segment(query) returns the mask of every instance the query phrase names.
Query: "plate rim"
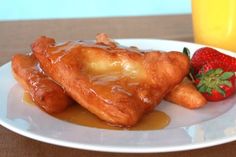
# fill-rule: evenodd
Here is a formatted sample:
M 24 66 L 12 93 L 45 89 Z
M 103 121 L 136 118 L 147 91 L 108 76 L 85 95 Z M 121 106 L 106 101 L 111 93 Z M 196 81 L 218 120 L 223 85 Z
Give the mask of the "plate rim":
M 192 150 L 206 148 L 223 144 L 235 141 L 236 140 L 236 136 L 226 137 L 215 140 L 199 143 L 190 144 L 186 144 L 178 146 L 158 147 L 142 147 L 142 149 L 137 149 L 137 147 L 121 147 L 105 145 L 100 145 L 77 143 L 59 140 L 59 141 L 48 137 L 44 137 L 40 135 L 35 134 L 28 132 L 22 131 L 21 129 L 17 128 L 14 127 L 5 122 L 0 119 L 0 125 L 1 125 L 6 128 L 15 133 L 28 138 L 31 139 L 45 143 L 70 148 L 92 151 L 104 152 L 117 153 L 158 153 L 175 152 Z

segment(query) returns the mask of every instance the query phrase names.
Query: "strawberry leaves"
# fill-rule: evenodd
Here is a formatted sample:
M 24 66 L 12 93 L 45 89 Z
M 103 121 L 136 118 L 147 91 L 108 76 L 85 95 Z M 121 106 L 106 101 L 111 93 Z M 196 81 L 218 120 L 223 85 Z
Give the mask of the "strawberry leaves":
M 201 80 L 200 81 L 197 86 L 197 88 L 201 93 L 205 93 L 212 94 L 211 90 L 212 91 L 214 89 L 224 96 L 226 94 L 222 86 L 225 86 L 232 87 L 232 83 L 228 80 L 235 74 L 232 72 L 224 72 L 223 69 L 219 68 L 215 69 L 212 69 L 204 73 L 197 75 L 197 79 Z
M 184 47 L 183 50 L 183 54 L 184 54 L 190 58 L 190 50 L 188 48 Z
M 234 75 L 233 72 L 224 72 L 219 78 L 223 80 L 226 80 L 230 78 Z

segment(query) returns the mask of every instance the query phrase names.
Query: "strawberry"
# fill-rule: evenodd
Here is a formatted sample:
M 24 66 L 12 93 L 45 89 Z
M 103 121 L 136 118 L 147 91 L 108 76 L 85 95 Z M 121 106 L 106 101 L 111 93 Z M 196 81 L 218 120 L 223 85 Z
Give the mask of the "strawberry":
M 223 67 L 225 68 L 217 68 L 222 66 L 221 64 L 217 64 L 220 62 L 213 61 L 209 61 L 203 65 L 201 69 L 196 76 L 196 78 L 195 82 L 197 86 L 197 88 L 203 95 L 207 100 L 212 101 L 217 101 L 225 99 L 230 96 L 233 95 L 236 89 L 235 82 L 236 78 L 234 72 L 227 71 L 227 69 L 224 64 Z
M 221 63 L 227 64 L 228 70 L 236 72 L 236 58 L 230 56 L 222 53 L 212 48 L 208 47 L 204 47 L 195 51 L 195 52 L 191 59 L 191 66 L 193 69 L 193 73 L 196 74 L 201 69 L 203 65 L 210 61 L 214 60 Z
M 215 69 L 220 68 L 224 71 L 230 71 L 232 70 L 231 65 L 230 67 L 227 63 L 214 60 L 209 60 L 211 61 L 207 61 L 203 66 L 202 64 L 200 71 L 199 69 L 198 74 L 200 74 L 208 71 L 212 69 Z
M 208 101 L 217 101 L 225 99 L 230 96 L 233 95 L 236 90 L 236 86 L 235 83 L 236 77 L 234 72 L 236 72 L 236 58 L 223 54 L 216 50 L 208 47 L 205 47 L 198 49 L 194 54 L 191 60 L 191 63 L 190 72 L 188 76 L 194 81 L 198 89 Z M 183 48 L 183 53 L 189 56 L 190 52 L 187 48 Z

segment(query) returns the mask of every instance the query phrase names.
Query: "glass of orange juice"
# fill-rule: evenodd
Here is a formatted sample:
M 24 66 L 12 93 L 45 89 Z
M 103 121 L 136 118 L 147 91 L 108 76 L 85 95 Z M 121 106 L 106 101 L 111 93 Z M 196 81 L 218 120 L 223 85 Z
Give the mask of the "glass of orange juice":
M 236 52 L 236 0 L 192 0 L 192 15 L 193 23 L 194 39 L 196 43 L 199 43 L 209 45 L 226 49 Z

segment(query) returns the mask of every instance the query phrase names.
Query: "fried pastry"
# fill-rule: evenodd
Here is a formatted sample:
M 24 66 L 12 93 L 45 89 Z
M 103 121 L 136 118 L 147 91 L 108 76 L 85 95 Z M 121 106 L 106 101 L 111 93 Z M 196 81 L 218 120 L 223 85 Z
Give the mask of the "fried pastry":
M 62 88 L 47 76 L 43 74 L 43 73 L 39 68 L 37 59 L 32 55 L 29 55 L 17 54 L 13 56 L 12 61 L 12 69 L 14 76 L 16 79 L 23 87 L 29 94 L 34 102 L 41 108 L 47 112 L 50 113 L 56 113 L 64 111 L 67 106 L 69 106 L 69 104 L 73 102 L 72 100 L 65 92 Z
M 146 53 L 136 48 L 127 48 L 121 47 L 116 44 L 112 44 L 101 42 L 96 42 L 70 41 L 62 43 L 56 43 L 54 39 L 42 36 L 32 44 L 32 51 L 40 63 L 42 68 L 50 77 L 64 88 L 68 94 L 82 106 L 103 120 L 112 125 L 127 127 L 135 125 L 141 118 L 144 114 L 152 110 L 164 97 L 171 89 L 181 82 L 188 72 L 189 68 L 189 59 L 184 55 L 179 52 L 174 52 L 162 53 L 158 51 L 151 51 Z M 97 40 L 101 38 L 98 35 Z
M 197 90 L 192 81 L 188 80 L 190 79 L 185 78 L 182 82 L 177 85 L 166 95 L 164 99 L 170 102 L 177 104 L 186 108 L 192 109 L 196 109 L 204 106 L 207 102 L 207 101 L 203 95 Z

